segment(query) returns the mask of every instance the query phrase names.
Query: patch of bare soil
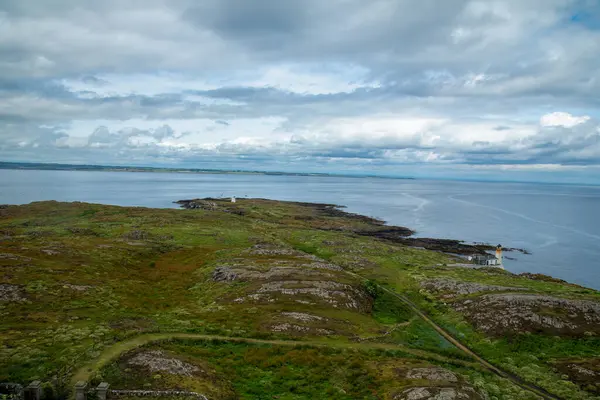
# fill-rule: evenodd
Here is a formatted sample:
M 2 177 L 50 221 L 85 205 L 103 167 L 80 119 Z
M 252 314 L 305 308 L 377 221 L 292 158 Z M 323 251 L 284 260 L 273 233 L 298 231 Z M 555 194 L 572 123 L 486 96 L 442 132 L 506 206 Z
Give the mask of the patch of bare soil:
M 551 335 L 581 336 L 587 333 L 600 334 L 600 304 L 592 301 L 567 299 L 538 295 L 516 294 L 487 294 L 474 299 L 469 299 L 456 302 L 452 305 L 456 310 L 463 313 L 466 317 L 476 328 L 493 336 L 509 335 L 527 332 L 541 333 Z
M 153 373 L 159 372 L 174 375 L 190 377 L 201 370 L 197 366 L 190 364 L 169 356 L 162 351 L 158 350 L 151 350 L 138 353 L 127 361 L 129 365 L 143 367 Z
M 444 278 L 436 278 L 423 281 L 419 285 L 430 292 L 445 293 L 444 297 L 453 297 L 456 295 L 468 295 L 478 293 L 500 291 L 507 292 L 529 290 L 521 287 L 510 287 L 493 285 L 489 285 L 473 282 L 460 281 Z

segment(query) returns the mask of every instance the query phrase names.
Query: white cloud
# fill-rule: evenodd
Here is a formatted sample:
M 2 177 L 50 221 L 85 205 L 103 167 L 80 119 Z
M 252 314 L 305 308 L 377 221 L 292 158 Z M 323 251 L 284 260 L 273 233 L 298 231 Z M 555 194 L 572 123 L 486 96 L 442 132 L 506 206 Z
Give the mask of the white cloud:
M 540 125 L 544 127 L 553 127 L 560 126 L 568 128 L 571 128 L 590 120 L 590 116 L 574 116 L 566 112 L 554 112 L 549 114 L 543 115 L 540 120 Z

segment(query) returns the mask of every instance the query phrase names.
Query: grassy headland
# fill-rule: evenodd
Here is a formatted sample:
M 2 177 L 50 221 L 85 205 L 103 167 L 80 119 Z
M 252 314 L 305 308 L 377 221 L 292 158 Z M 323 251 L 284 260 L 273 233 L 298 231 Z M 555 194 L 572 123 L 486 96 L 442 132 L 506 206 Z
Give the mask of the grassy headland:
M 600 294 L 593 290 L 536 275 L 514 275 L 492 267 L 478 270 L 451 266 L 456 260 L 444 253 L 407 246 L 410 229 L 385 226 L 381 221 L 344 212 L 331 205 L 241 199 L 236 203 L 210 199 L 182 202 L 186 210 L 131 208 L 81 203 L 42 202 L 0 208 L 0 380 L 26 383 L 37 378 L 46 382 L 47 392 L 60 395 L 69 390 L 72 378 L 82 371 L 95 382 L 105 380 L 118 389 L 160 389 L 179 388 L 206 394 L 210 399 L 257 398 L 302 399 L 403 399 L 422 394 L 454 393 L 472 399 L 534 399 L 539 397 L 477 364 L 470 356 L 447 341 L 403 301 L 380 288 L 384 287 L 409 299 L 447 332 L 491 363 L 563 399 L 597 399 L 600 393 Z M 155 334 L 157 342 L 140 339 Z

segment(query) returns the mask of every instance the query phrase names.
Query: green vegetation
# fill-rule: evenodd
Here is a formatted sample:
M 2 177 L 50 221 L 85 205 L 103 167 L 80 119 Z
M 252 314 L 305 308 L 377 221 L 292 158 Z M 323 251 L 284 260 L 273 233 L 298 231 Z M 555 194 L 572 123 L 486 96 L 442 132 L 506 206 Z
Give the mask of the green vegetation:
M 510 335 L 497 335 L 484 331 L 456 305 L 494 293 L 491 288 L 467 293 L 430 289 L 423 284 L 433 279 L 515 288 L 528 294 L 599 303 L 597 291 L 563 283 L 529 279 L 491 269 L 478 270 L 448 266 L 456 262 L 450 255 L 409 247 L 372 235 L 383 228 L 380 221 L 344 213 L 330 206 L 243 199 L 234 204 L 216 200 L 200 201 L 198 209 L 174 210 L 117 207 L 80 203 L 39 202 L 23 206 L 0 207 L 0 380 L 24 383 L 37 379 L 46 383 L 44 391 L 58 398 L 64 396 L 77 372 L 110 382 L 113 388 L 164 389 L 177 388 L 211 394 L 214 398 L 347 399 L 385 399 L 400 395 L 407 388 L 422 386 L 461 388 L 466 386 L 492 399 L 535 399 L 534 395 L 480 367 L 427 324 L 401 300 L 382 290 L 382 286 L 407 296 L 441 326 L 488 361 L 566 399 L 598 399 L 596 382 L 581 380 L 567 368 L 574 363 L 594 369 L 600 356 L 600 328 L 580 334 L 542 334 L 517 331 Z M 154 371 L 149 365 L 130 363 L 132 358 L 144 351 L 161 352 L 164 365 L 192 365 L 190 374 Z M 457 382 L 441 382 L 405 377 L 411 368 L 442 367 L 458 375 Z M 157 343 L 141 339 L 151 333 L 158 339 L 185 334 L 205 336 Z M 570 314 L 549 307 L 535 311 L 550 318 L 567 318 Z M 206 341 L 207 336 L 250 338 L 258 342 Z

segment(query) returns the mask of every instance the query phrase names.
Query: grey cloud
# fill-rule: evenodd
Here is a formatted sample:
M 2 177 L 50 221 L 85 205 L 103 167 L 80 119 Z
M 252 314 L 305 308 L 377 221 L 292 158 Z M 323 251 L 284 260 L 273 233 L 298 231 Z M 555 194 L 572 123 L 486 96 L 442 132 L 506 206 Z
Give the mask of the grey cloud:
M 600 14 L 598 3 L 569 0 L 507 0 L 499 3 L 464 0 L 334 0 L 328 1 L 234 0 L 197 2 L 189 0 L 151 0 L 141 3 L 116 1 L 34 0 L 0 1 L 0 148 L 4 156 L 15 154 L 31 157 L 109 157 L 107 147 L 127 161 L 127 156 L 201 161 L 203 157 L 251 158 L 255 161 L 298 156 L 318 162 L 327 158 L 392 163 L 388 158 L 415 163 L 433 152 L 442 161 L 474 163 L 531 163 L 600 164 L 598 124 L 594 119 L 572 128 L 541 128 L 536 136 L 497 142 L 482 140 L 458 144 L 447 131 L 435 146 L 426 144 L 419 135 L 397 140 L 394 136 L 355 140 L 333 137 L 315 141 L 309 133 L 331 119 L 386 114 L 419 115 L 463 121 L 490 121 L 498 135 L 511 134 L 523 123 L 534 124 L 542 114 L 559 110 L 598 116 L 600 83 L 600 32 L 595 16 Z M 244 79 L 209 90 L 184 90 L 153 95 L 133 94 L 98 95 L 112 83 L 101 78 L 106 72 L 122 76 L 170 70 L 196 79 L 247 76 L 248 72 L 291 64 L 299 70 L 326 70 L 330 64 L 367 71 L 364 79 L 380 82 L 377 88 L 359 87 L 351 92 L 311 95 L 284 90 L 266 81 L 263 86 L 244 84 Z M 183 135 L 167 126 L 153 130 L 116 131 L 98 127 L 79 147 L 70 145 L 64 129 L 74 120 L 154 120 L 159 127 L 163 120 L 209 118 L 222 127 L 232 128 L 238 118 L 280 117 L 286 120 L 278 129 L 292 138 L 259 145 L 220 143 L 216 152 L 197 147 L 182 149 L 163 147 L 153 143 Z M 190 95 L 233 101 L 237 104 L 208 104 L 186 98 Z M 87 88 L 76 93 L 60 83 L 65 79 L 77 79 Z M 131 140 L 140 137 L 152 138 L 151 142 Z

